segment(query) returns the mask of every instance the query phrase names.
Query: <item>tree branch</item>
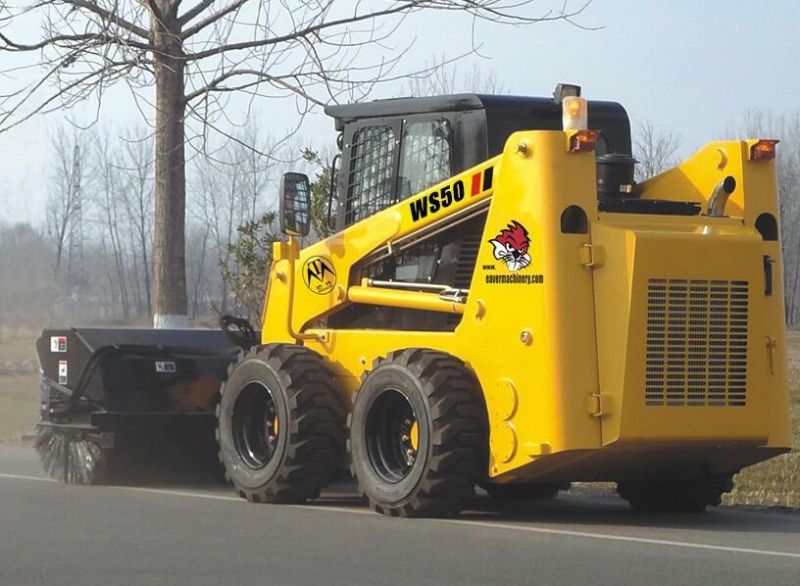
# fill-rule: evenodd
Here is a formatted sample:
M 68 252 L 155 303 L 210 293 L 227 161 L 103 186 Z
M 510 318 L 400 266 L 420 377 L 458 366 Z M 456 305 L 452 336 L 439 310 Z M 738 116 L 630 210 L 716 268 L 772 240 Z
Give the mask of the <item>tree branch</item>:
M 417 0 L 407 0 L 394 7 L 382 10 L 338 19 L 307 26 L 301 29 L 286 34 L 264 39 L 229 44 L 194 53 L 187 53 L 186 60 L 199 60 L 231 51 L 243 50 L 280 44 L 313 34 L 331 28 L 371 20 L 382 17 L 420 9 L 424 3 Z
M 236 11 L 244 5 L 249 0 L 238 0 L 219 11 L 210 15 L 184 31 L 180 35 L 181 39 L 187 39 L 195 35 L 208 26 L 218 21 L 226 15 Z
M 125 47 L 131 47 L 146 51 L 153 51 L 157 49 L 153 46 L 133 39 L 111 35 L 92 33 L 68 35 L 55 35 L 35 44 L 25 44 L 14 42 L 6 36 L 0 33 L 0 40 L 11 50 L 17 52 L 26 52 L 35 51 L 61 43 L 70 44 L 76 44 L 88 41 L 96 41 L 102 44 L 112 44 Z
M 284 78 L 290 78 L 298 76 L 282 76 L 278 77 L 269 75 L 262 71 L 253 69 L 234 69 L 228 71 L 211 81 L 203 87 L 186 95 L 184 101 L 188 103 L 202 96 L 214 91 L 223 92 L 235 91 L 263 83 L 271 83 L 275 85 L 299 95 L 310 102 L 323 107 L 325 104 L 304 91 L 299 85 L 295 86 L 284 80 Z M 253 76 L 257 80 L 233 87 L 220 86 L 225 81 L 237 76 Z
M 180 25 L 182 27 L 203 12 L 207 8 L 213 4 L 216 0 L 203 0 L 191 8 L 185 13 L 178 17 L 178 22 Z
M 49 111 L 49 105 L 68 96 L 71 90 L 79 88 L 89 80 L 97 79 L 96 83 L 101 83 L 104 78 L 119 75 L 119 69 L 136 67 L 140 64 L 133 61 L 124 61 L 120 62 L 111 62 L 99 69 L 83 75 L 59 89 L 36 106 L 29 112 L 11 124 L 5 124 L 8 119 L 16 113 L 27 100 L 21 100 L 17 106 L 8 111 L 2 113 L 0 117 L 0 133 L 5 132 L 21 124 L 39 113 Z M 60 66 L 56 66 L 30 89 L 25 93 L 30 96 L 38 89 L 58 70 Z
M 150 36 L 148 31 L 125 19 L 120 16 L 101 7 L 95 1 L 89 0 L 61 0 L 66 4 L 86 10 L 99 16 L 107 21 L 116 25 L 148 41 Z

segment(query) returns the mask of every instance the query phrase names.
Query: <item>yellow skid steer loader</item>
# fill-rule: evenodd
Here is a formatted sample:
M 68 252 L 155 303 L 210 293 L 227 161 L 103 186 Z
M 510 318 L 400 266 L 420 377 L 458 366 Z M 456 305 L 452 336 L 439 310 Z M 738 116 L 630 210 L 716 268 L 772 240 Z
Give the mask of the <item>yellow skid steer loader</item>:
M 275 244 L 260 341 L 230 369 L 218 409 L 218 437 L 227 474 L 241 496 L 256 502 L 295 502 L 312 498 L 348 464 L 362 492 L 377 511 L 394 516 L 450 515 L 459 511 L 479 484 L 497 499 L 551 496 L 572 481 L 616 481 L 619 494 L 639 510 L 698 511 L 719 503 L 739 469 L 787 451 L 790 446 L 781 262 L 774 162 L 776 140 L 751 140 L 710 143 L 675 168 L 636 184 L 628 117 L 621 104 L 583 99 L 577 86 L 559 85 L 552 99 L 467 95 L 387 100 L 326 108 L 340 132 L 341 160 L 331 198 L 338 197 L 334 235 L 303 249 L 299 239 L 309 232 L 309 187 L 307 177 L 288 173 L 282 187 L 281 221 L 287 240 Z

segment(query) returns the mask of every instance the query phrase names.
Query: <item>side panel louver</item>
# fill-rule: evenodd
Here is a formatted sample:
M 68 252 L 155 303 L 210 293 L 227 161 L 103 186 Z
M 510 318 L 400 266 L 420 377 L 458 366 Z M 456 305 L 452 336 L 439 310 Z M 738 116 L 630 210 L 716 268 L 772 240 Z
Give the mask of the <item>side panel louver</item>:
M 647 406 L 746 406 L 749 290 L 748 281 L 666 279 L 649 279 L 647 297 L 646 365 L 645 402 Z

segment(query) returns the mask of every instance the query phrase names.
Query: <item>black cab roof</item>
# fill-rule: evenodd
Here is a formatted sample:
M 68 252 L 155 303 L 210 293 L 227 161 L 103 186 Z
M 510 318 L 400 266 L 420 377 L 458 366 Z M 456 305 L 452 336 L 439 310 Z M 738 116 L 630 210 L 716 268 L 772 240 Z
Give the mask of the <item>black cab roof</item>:
M 490 131 L 490 154 L 495 154 L 511 130 L 557 130 L 562 128 L 562 107 L 554 98 L 463 93 L 448 95 L 380 99 L 368 102 L 325 106 L 325 113 L 334 118 L 337 131 L 342 131 L 346 124 L 370 118 L 389 118 L 432 113 L 449 113 L 484 110 Z M 600 129 L 614 152 L 631 154 L 630 128 L 628 116 L 622 105 L 611 101 L 588 100 L 589 128 Z M 492 126 L 502 130 L 499 136 L 493 138 Z

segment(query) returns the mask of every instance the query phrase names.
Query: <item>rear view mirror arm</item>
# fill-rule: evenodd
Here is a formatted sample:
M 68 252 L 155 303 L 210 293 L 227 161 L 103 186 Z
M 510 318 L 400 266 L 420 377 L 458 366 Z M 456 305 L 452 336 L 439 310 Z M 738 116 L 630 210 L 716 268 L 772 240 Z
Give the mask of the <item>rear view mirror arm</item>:
M 337 172 L 337 164 L 341 158 L 341 154 L 336 153 L 332 160 L 330 168 L 330 178 L 328 196 L 326 216 L 326 226 L 329 230 L 333 230 L 336 227 L 331 218 L 332 206 L 336 184 Z

